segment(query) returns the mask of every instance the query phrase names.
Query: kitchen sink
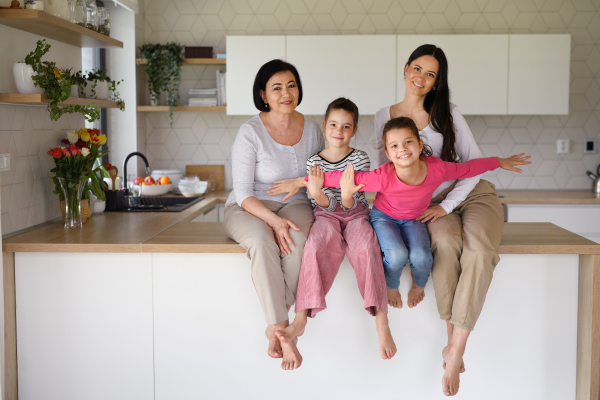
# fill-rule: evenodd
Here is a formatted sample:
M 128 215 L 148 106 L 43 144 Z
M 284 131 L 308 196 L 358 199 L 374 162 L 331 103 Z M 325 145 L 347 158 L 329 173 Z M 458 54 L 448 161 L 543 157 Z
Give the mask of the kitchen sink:
M 134 207 L 119 209 L 118 212 L 180 212 L 197 203 L 204 199 L 204 196 L 198 197 L 164 197 L 144 196 L 139 198 L 140 204 Z

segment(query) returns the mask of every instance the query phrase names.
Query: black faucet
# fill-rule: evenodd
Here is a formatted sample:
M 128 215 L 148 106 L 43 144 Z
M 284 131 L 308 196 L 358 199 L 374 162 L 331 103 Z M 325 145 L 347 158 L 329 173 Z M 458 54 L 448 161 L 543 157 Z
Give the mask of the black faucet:
M 126 190 L 125 194 L 128 194 L 127 179 L 127 164 L 129 159 L 133 156 L 137 156 L 141 157 L 145 164 L 146 168 L 146 174 L 150 174 L 149 164 L 146 157 L 141 153 L 139 152 L 133 152 L 126 156 L 126 157 L 124 161 L 123 168 L 123 185 L 125 192 Z

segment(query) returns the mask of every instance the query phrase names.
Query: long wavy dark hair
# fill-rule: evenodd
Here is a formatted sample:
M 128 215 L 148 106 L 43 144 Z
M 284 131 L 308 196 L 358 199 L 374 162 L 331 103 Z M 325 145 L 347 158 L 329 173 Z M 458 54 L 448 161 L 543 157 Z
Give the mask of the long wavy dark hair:
M 450 162 L 455 162 L 460 161 L 455 149 L 455 131 L 452 114 L 450 108 L 450 92 L 448 82 L 448 65 L 446 57 L 442 49 L 432 44 L 426 44 L 420 46 L 412 52 L 405 66 L 410 66 L 413 61 L 423 56 L 429 55 L 434 57 L 439 62 L 439 69 L 435 86 L 435 90 L 430 90 L 425 97 L 424 108 L 430 116 L 430 120 L 433 127 L 437 132 L 441 133 L 444 139 L 440 158 L 445 161 Z

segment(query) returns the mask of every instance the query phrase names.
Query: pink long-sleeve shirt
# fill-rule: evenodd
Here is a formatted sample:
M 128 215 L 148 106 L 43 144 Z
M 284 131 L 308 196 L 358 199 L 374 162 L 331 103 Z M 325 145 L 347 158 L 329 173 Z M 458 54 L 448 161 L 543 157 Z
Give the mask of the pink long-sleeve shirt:
M 436 157 L 425 157 L 421 159 L 426 162 L 428 167 L 426 180 L 421 185 L 415 186 L 407 185 L 398 179 L 394 166 L 391 162 L 387 162 L 375 170 L 366 172 L 355 172 L 355 183 L 367 185 L 361 190 L 369 192 L 378 192 L 373 204 L 378 209 L 394 219 L 403 220 L 415 219 L 423 213 L 429 206 L 433 193 L 443 181 L 472 177 L 500 167 L 500 161 L 494 157 L 474 159 L 464 163 L 445 162 Z M 324 172 L 324 187 L 340 187 L 340 181 L 343 171 Z

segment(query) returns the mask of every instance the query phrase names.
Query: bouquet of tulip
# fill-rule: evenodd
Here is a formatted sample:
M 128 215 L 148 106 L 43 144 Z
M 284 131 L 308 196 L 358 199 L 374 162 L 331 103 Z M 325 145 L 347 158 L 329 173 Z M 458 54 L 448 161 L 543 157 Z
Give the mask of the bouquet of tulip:
M 67 218 L 79 218 L 79 200 L 89 198 L 90 189 L 99 199 L 104 200 L 105 196 L 102 188 L 101 167 L 93 168 L 95 161 L 107 153 L 107 151 L 101 151 L 99 146 L 106 143 L 106 136 L 101 134 L 99 130 L 83 128 L 77 131 L 73 130 L 67 132 L 67 139 L 61 140 L 68 147 L 55 147 L 46 153 L 54 158 L 55 166 L 51 171 L 55 174 L 53 181 L 55 185 L 54 193 L 58 195 L 60 200 L 67 203 Z M 91 179 L 91 185 L 87 182 Z

